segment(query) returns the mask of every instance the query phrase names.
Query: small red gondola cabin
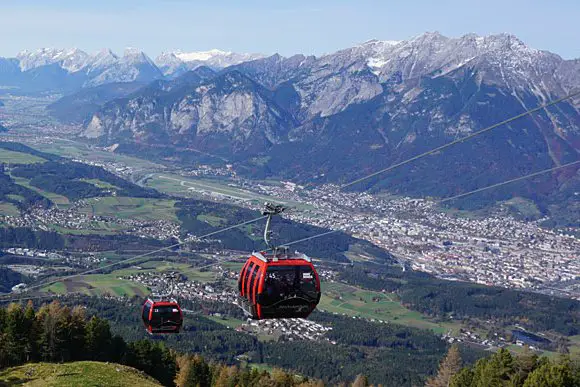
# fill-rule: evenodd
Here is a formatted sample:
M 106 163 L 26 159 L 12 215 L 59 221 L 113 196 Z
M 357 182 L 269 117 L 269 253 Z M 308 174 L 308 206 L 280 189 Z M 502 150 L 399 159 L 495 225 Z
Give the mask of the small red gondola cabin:
M 280 318 L 307 318 L 316 307 L 321 297 L 319 277 L 309 257 L 301 253 L 290 254 L 286 253 L 267 255 L 255 252 L 247 261 L 242 269 L 238 283 L 241 305 L 247 315 L 256 320 Z
M 142 310 L 142 318 L 146 331 L 151 334 L 172 333 L 179 333 L 180 330 L 183 324 L 183 313 L 177 301 L 173 299 L 169 300 L 161 301 L 152 300 L 150 297 L 144 304 Z

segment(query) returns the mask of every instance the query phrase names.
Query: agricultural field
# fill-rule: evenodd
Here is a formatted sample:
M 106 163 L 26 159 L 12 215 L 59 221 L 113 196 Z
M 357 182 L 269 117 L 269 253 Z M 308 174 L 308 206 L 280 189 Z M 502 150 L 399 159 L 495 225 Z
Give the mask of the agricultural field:
M 175 201 L 171 200 L 143 198 L 125 197 L 99 197 L 95 198 L 86 199 L 87 205 L 83 207 L 79 208 L 79 212 L 88 214 L 121 218 L 137 219 L 146 221 L 155 220 L 163 220 L 177 222 L 178 220 L 176 214 Z
M 153 271 L 158 272 L 175 271 L 186 275 L 189 279 L 204 282 L 212 281 L 216 279 L 216 275 L 213 271 L 201 272 L 188 263 L 179 263 L 162 260 L 154 260 L 141 263 L 139 263 L 134 266 L 114 271 L 108 274 L 94 274 L 77 277 L 67 280 L 55 283 L 41 289 L 41 292 L 50 292 L 58 294 L 75 293 L 81 293 L 89 295 L 97 295 L 110 294 L 116 296 L 125 296 L 130 297 L 137 296 L 142 297 L 149 294 L 149 290 L 144 286 L 135 282 L 118 278 L 121 277 Z M 105 265 L 110 263 L 102 263 Z
M 240 326 L 245 323 L 245 322 L 239 319 L 234 318 L 226 316 L 219 317 L 215 316 L 204 316 L 204 317 L 220 324 L 228 328 L 234 329 Z
M 16 206 L 11 203 L 5 202 L 0 202 L 0 215 L 7 216 L 12 216 L 16 217 L 20 216 L 20 211 Z
M 327 312 L 343 314 L 350 316 L 356 316 L 368 319 L 381 320 L 423 329 L 429 329 L 438 334 L 443 334 L 450 330 L 458 330 L 461 324 L 452 322 L 439 323 L 431 321 L 419 312 L 411 311 L 402 306 L 397 296 L 393 294 L 369 291 L 345 284 L 336 282 L 328 283 L 328 282 L 321 284 L 323 294 L 318 308 Z
M 124 296 L 129 297 L 138 296 L 142 297 L 150 293 L 145 286 L 129 281 L 118 279 L 116 274 L 96 274 L 77 277 L 54 284 L 48 286 L 42 289 L 43 292 L 52 292 L 57 294 L 72 293 L 80 293 L 88 295 L 102 295 L 109 294 L 115 296 Z
M 570 354 L 574 359 L 578 359 L 580 362 L 580 335 L 574 335 L 576 336 L 571 336 L 567 338 L 570 340 L 571 345 L 570 346 Z
M 176 271 L 182 273 L 187 270 L 191 269 L 191 265 L 186 263 L 178 263 L 169 261 L 156 260 L 135 264 L 134 266 L 123 269 L 115 270 L 112 274 L 116 277 L 122 276 L 126 276 L 139 273 L 150 272 L 152 271 L 159 272 Z
M 6 163 L 15 164 L 25 164 L 42 163 L 46 161 L 45 159 L 29 154 L 20 152 L 17 152 L 5 149 L 0 148 L 0 164 L 8 164 Z
M 61 234 L 76 235 L 114 235 L 118 233 L 122 228 L 112 226 L 102 222 L 92 222 L 91 229 L 72 229 L 66 228 L 53 224 L 47 225 L 50 229 L 57 232 Z
M 159 170 L 165 170 L 166 166 L 149 161 L 108 151 L 96 149 L 87 144 L 65 139 L 51 139 L 52 143 L 40 143 L 28 144 L 32 147 L 41 151 L 58 155 L 63 157 L 81 159 L 89 161 L 104 163 L 112 163 L 117 162 L 125 164 L 144 171 Z
M 94 185 L 99 188 L 108 189 L 119 189 L 119 188 L 107 182 L 97 179 L 77 179 L 80 181 L 86 182 Z
M 223 225 L 227 220 L 227 219 L 220 217 L 209 215 L 197 215 L 197 220 L 207 223 L 214 227 L 218 227 Z

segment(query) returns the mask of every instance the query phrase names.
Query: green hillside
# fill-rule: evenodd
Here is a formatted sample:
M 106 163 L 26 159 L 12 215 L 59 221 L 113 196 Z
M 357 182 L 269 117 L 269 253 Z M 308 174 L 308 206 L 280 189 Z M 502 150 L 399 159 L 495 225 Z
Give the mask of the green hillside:
M 83 361 L 62 364 L 40 363 L 32 363 L 0 371 L 0 386 L 20 385 L 29 386 L 57 386 L 61 387 L 70 386 L 138 386 L 142 387 L 161 386 L 155 380 L 134 368 L 112 363 L 105 363 L 90 361 Z

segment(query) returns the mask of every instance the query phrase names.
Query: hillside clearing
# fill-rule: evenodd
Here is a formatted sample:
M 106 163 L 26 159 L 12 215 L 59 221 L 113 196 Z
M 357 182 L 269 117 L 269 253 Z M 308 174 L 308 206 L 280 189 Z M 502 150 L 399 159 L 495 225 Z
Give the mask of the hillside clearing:
M 60 364 L 34 363 L 7 369 L 0 372 L 0 386 L 21 385 L 34 387 L 39 386 L 57 386 L 62 387 L 71 386 L 135 386 L 146 387 L 161 386 L 154 379 L 133 368 L 117 364 L 86 361 Z

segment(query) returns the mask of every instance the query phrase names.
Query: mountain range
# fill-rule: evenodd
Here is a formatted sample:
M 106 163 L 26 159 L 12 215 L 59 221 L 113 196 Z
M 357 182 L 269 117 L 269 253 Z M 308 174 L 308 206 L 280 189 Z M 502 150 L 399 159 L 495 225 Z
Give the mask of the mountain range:
M 433 32 L 400 42 L 375 40 L 319 57 L 299 55 L 288 57 L 225 53 L 219 50 L 187 54 L 176 52 L 161 55 L 154 63 L 141 53 L 130 51 L 120 58 L 100 61 L 101 66 L 95 65 L 95 56 L 87 56 L 71 51 L 46 56 L 22 55 L 11 61 L 22 74 L 52 66 L 71 75 L 84 73 L 81 93 L 95 93 L 90 86 L 112 82 L 154 82 L 100 99 L 84 117 L 80 136 L 89 141 L 104 145 L 120 144 L 120 150 L 180 155 L 182 162 L 194 161 L 196 152 L 212 153 L 235 163 L 241 171 L 252 175 L 291 178 L 299 181 L 346 182 L 463 136 L 567 94 L 580 88 L 580 60 L 565 60 L 555 54 L 531 48 L 514 36 L 507 34 L 484 36 L 469 34 L 455 39 Z M 404 194 L 448 196 L 575 160 L 580 157 L 580 98 L 575 98 L 521 119 L 475 139 L 355 187 L 382 189 Z M 580 191 L 578 167 L 555 173 L 490 193 L 494 200 L 509 197 L 515 192 L 550 207 L 556 205 L 544 198 Z M 6 72 L 0 63 L 0 82 Z
M 93 54 L 89 54 L 79 49 L 65 49 L 45 48 L 36 50 L 26 50 L 17 54 L 15 58 L 0 58 L 0 85 L 10 87 L 17 91 L 26 92 L 48 91 L 55 92 L 69 92 L 106 84 L 124 82 L 148 83 L 156 79 L 173 78 L 201 66 L 206 66 L 216 69 L 220 69 L 246 61 L 264 57 L 259 54 L 243 54 L 214 50 L 202 52 L 186 52 L 178 51 L 163 53 L 153 61 L 143 51 L 128 47 L 121 57 L 107 48 Z

